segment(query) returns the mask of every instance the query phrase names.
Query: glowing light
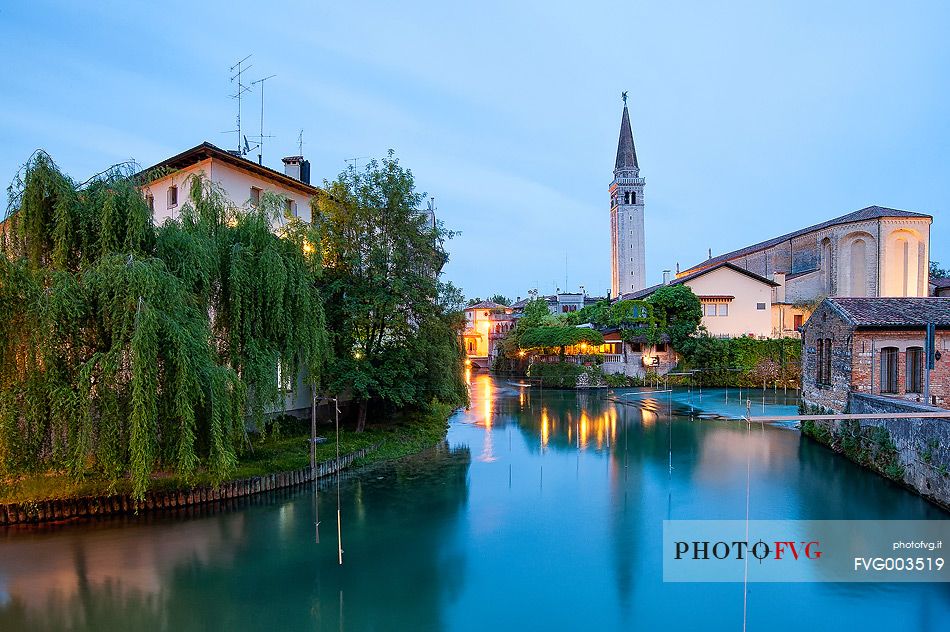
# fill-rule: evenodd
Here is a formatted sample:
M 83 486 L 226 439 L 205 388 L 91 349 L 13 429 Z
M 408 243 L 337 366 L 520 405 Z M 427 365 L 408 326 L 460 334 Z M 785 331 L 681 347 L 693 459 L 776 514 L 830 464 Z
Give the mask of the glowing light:
M 522 357 L 526 356 L 525 355 L 525 351 L 524 350 L 520 350 L 519 352 L 519 356 Z
M 586 411 L 582 411 L 579 426 L 579 440 L 581 449 L 586 448 L 588 440 L 589 423 Z
M 308 241 L 304 241 L 302 248 L 303 252 L 308 255 L 312 254 L 315 250 L 313 244 Z
M 548 416 L 546 409 L 542 409 L 541 440 L 542 447 L 546 447 L 548 443 L 549 437 L 550 428 L 550 424 Z

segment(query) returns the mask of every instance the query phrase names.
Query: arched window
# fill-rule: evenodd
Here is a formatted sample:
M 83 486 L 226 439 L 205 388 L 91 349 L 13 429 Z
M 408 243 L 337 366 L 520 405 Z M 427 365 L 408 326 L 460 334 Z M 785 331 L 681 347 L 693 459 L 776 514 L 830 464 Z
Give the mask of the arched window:
M 630 203 L 632 204 L 636 204 L 636 192 L 631 192 L 630 195 Z
M 850 273 L 849 296 L 858 297 L 863 297 L 867 295 L 867 275 L 866 271 L 867 265 L 867 247 L 864 239 L 856 239 L 850 243 Z

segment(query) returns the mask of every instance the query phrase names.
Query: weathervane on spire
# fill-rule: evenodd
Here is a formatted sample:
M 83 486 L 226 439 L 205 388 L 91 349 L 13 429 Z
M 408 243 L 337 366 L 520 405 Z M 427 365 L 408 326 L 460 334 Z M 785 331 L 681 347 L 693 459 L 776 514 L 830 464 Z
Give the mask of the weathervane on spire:
M 628 92 L 627 91 L 623 91 L 622 94 L 622 98 L 625 108 L 627 105 L 627 96 Z

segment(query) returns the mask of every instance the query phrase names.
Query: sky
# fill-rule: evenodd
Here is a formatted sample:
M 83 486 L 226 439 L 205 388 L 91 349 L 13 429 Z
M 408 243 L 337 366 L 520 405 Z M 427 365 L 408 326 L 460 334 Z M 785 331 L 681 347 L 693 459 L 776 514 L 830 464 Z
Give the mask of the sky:
M 647 281 L 661 282 L 663 269 L 685 268 L 716 255 L 875 204 L 931 214 L 931 258 L 950 265 L 950 40 L 950 3 L 942 2 L 510 2 L 201 2 L 46 2 L 39 0 L 5 0 L 0 6 L 0 182 L 5 186 L 37 147 L 46 150 L 63 170 L 80 182 L 113 164 L 133 159 L 145 167 L 204 141 L 232 148 L 237 108 L 229 67 L 249 54 L 249 81 L 275 74 L 264 86 L 264 164 L 281 169 L 280 157 L 297 153 L 300 130 L 314 181 L 331 180 L 355 157 L 360 165 L 392 148 L 415 176 L 417 187 L 436 199 L 438 217 L 454 232 L 445 276 L 472 297 L 501 293 L 511 298 L 583 287 L 591 294 L 605 294 L 610 286 L 609 188 L 621 120 L 621 92 L 626 89 L 645 193 Z M 256 89 L 243 101 L 243 129 L 249 138 L 260 133 L 260 92 Z

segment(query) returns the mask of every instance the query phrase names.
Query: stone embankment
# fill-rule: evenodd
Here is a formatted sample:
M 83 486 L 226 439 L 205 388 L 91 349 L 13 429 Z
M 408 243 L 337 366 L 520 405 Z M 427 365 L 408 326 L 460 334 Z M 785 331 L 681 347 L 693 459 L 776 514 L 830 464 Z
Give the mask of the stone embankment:
M 874 395 L 851 393 L 847 412 L 856 414 L 921 413 L 921 418 L 828 420 L 805 422 L 802 427 L 804 432 L 813 438 L 844 454 L 856 462 L 914 490 L 926 498 L 950 511 L 950 419 L 923 416 L 930 412 L 947 412 L 943 409 L 908 401 Z

